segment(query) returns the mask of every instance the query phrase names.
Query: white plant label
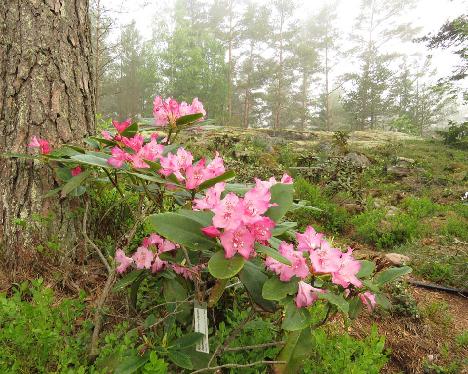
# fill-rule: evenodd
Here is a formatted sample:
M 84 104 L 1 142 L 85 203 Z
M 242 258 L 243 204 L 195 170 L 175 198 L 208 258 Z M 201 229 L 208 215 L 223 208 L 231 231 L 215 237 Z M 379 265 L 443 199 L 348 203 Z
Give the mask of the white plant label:
M 205 353 L 209 353 L 208 329 L 208 325 L 207 310 L 206 303 L 195 303 L 194 310 L 194 331 L 201 333 L 205 336 L 196 344 L 196 351 Z

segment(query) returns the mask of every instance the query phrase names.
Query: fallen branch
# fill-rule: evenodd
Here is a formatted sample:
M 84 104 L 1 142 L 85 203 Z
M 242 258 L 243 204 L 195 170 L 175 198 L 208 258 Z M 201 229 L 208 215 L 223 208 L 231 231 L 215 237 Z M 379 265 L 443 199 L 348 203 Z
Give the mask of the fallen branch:
M 192 372 L 191 374 L 201 373 L 203 372 L 210 371 L 214 371 L 225 368 L 245 368 L 260 365 L 270 365 L 281 364 L 285 364 L 288 362 L 284 361 L 269 361 L 261 360 L 263 361 L 259 361 L 247 364 L 227 364 L 213 367 L 209 367 L 197 370 Z

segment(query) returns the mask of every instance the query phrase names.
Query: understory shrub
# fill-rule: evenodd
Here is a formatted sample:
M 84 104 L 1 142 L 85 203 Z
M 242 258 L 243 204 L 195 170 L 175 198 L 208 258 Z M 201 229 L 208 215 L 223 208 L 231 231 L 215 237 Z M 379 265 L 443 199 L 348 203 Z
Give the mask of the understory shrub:
M 305 200 L 312 206 L 317 208 L 320 210 L 306 209 L 300 209 L 293 211 L 290 218 L 293 220 L 297 220 L 299 228 L 304 228 L 312 222 L 316 222 L 326 230 L 335 233 L 343 232 L 345 229 L 349 221 L 349 215 L 347 211 L 333 202 L 325 195 L 321 191 L 319 187 L 310 183 L 303 178 L 300 177 L 296 179 L 294 184 L 296 196 L 299 200 Z
M 0 373 L 19 373 L 84 372 L 83 359 L 87 353 L 86 349 L 90 336 L 90 325 L 88 320 L 81 324 L 79 320 L 83 317 L 84 305 L 84 293 L 76 300 L 65 299 L 56 305 L 52 289 L 44 286 L 42 280 L 38 279 L 29 283 L 25 282 L 15 289 L 10 297 L 0 293 Z

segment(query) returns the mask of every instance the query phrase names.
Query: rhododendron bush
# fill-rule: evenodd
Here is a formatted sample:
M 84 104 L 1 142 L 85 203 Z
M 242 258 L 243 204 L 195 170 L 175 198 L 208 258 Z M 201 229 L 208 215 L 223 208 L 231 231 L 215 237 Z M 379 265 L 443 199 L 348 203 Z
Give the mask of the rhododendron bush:
M 222 157 L 216 153 L 197 160 L 185 147 L 175 144 L 178 133 L 192 126 L 203 126 L 203 118 L 206 114 L 201 102 L 194 98 L 191 104 L 157 97 L 154 102 L 154 126 L 141 127 L 129 119 L 123 122 L 112 121 L 113 128 L 103 131 L 101 135 L 86 140 L 87 149 L 74 145 L 52 146 L 44 139 L 33 137 L 29 146 L 39 148 L 39 158 L 55 165 L 57 171 L 70 170 L 64 184 L 49 194 L 80 196 L 105 176 L 117 190 L 124 180 L 130 193 L 139 195 L 150 209 L 145 221 L 148 231 L 139 244 L 125 252 L 122 248 L 115 248 L 114 270 L 121 277 L 114 289 L 130 288 L 135 301 L 138 288 L 144 278 L 153 277 L 159 284 L 168 304 L 167 313 L 175 312 L 173 303 L 183 303 L 183 312 L 173 321 L 195 341 L 203 338 L 203 333 L 192 333 L 193 309 L 186 307 L 191 303 L 214 309 L 234 277 L 242 283 L 254 309 L 270 313 L 280 312 L 281 326 L 286 344 L 278 356 L 277 372 L 295 372 L 303 354 L 296 346 L 310 346 L 311 310 L 319 305 L 326 308 L 325 320 L 339 312 L 346 318 L 354 319 L 363 307 L 371 311 L 379 304 L 385 306 L 388 302 L 380 290 L 381 286 L 410 271 L 408 267 L 388 269 L 377 273 L 373 262 L 355 260 L 352 248 L 340 249 L 323 233 L 316 232 L 310 225 L 304 232 L 295 232 L 295 223 L 284 221 L 286 213 L 298 207 L 293 198 L 294 186 L 292 178 L 286 174 L 277 179 L 254 180 L 250 186 L 230 183 L 235 175 L 226 169 Z M 189 352 L 175 349 L 170 358 L 175 364 L 189 369 L 211 364 L 210 353 L 197 352 L 192 344 Z M 168 195 L 174 203 L 169 207 L 162 202 Z M 204 363 L 200 365 L 200 356 L 206 356 Z

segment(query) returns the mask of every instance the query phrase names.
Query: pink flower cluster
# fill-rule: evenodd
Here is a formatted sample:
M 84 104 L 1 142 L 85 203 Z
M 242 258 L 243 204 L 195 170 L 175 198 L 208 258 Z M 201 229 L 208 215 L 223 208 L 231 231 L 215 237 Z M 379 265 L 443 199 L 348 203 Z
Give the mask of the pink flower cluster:
M 191 153 L 180 147 L 175 154 L 169 152 L 167 156 L 163 156 L 164 146 L 157 143 L 157 136 L 152 136 L 150 141 L 144 145 L 144 138 L 141 134 L 137 134 L 131 138 L 120 136 L 118 145 L 112 148 L 111 153 L 112 155 L 107 162 L 114 167 L 119 168 L 123 166 L 125 162 L 130 162 L 134 168 L 148 168 L 150 167 L 146 161 L 159 161 L 161 168 L 158 173 L 166 177 L 174 174 L 178 181 L 185 184 L 185 187 L 190 190 L 194 189 L 207 180 L 217 177 L 225 172 L 224 162 L 217 152 L 215 158 L 208 164 L 204 158 L 195 163 Z
M 298 243 L 296 251 L 293 244 L 281 242 L 278 249 L 280 254 L 291 262 L 291 265 L 286 265 L 278 261 L 271 257 L 266 257 L 265 264 L 268 269 L 279 275 L 280 280 L 285 282 L 291 280 L 294 276 L 300 279 L 298 293 L 296 299 L 296 306 L 301 307 L 310 305 L 318 298 L 318 294 L 326 291 L 311 286 L 303 281 L 310 275 L 317 275 L 330 274 L 332 282 L 346 289 L 351 285 L 357 287 L 361 287 L 362 283 L 357 277 L 361 264 L 352 257 L 352 249 L 348 247 L 348 251 L 343 253 L 340 249 L 332 247 L 329 242 L 325 240 L 323 234 L 316 232 L 310 225 L 303 234 L 296 232 L 296 238 Z M 360 296 L 364 304 L 370 308 L 375 305 L 375 296 L 368 292 Z
M 193 206 L 194 210 L 209 210 L 213 212 L 214 216 L 212 220 L 213 225 L 206 227 L 202 230 L 205 234 L 211 237 L 218 237 L 224 249 L 226 258 L 232 258 L 237 252 L 246 259 L 255 256 L 254 246 L 255 242 L 266 244 L 271 237 L 271 231 L 276 224 L 268 217 L 263 215 L 273 204 L 270 203 L 271 198 L 270 187 L 278 182 L 273 178 L 267 181 L 256 180 L 256 185 L 245 194 L 243 198 L 231 192 L 226 194 L 222 199 L 221 195 L 225 188 L 225 183 L 218 183 L 206 191 L 205 197 L 193 200 Z M 292 183 L 292 178 L 285 174 L 280 183 Z
M 118 264 L 116 271 L 119 273 L 124 273 L 132 264 L 138 269 L 150 269 L 154 274 L 168 268 L 172 269 L 176 273 L 188 279 L 193 279 L 196 274 L 205 266 L 204 264 L 195 266 L 190 269 L 184 266 L 174 263 L 170 263 L 160 258 L 161 253 L 177 250 L 176 249 L 180 246 L 168 240 L 163 238 L 154 233 L 144 238 L 141 244 L 131 257 L 127 257 L 121 249 L 117 249 L 115 256 L 115 259 Z
M 39 148 L 41 154 L 48 154 L 51 152 L 51 148 L 49 143 L 47 140 L 39 138 L 35 136 L 33 136 L 28 146 L 28 147 L 35 148 Z
M 169 98 L 165 100 L 158 96 L 154 100 L 154 104 L 153 113 L 155 120 L 155 124 L 158 126 L 165 126 L 170 123 L 175 124 L 176 120 L 181 117 L 192 114 L 201 113 L 204 117 L 206 114 L 203 105 L 198 99 L 199 98 L 194 98 L 191 104 L 189 105 L 185 102 L 178 103 L 175 99 Z

